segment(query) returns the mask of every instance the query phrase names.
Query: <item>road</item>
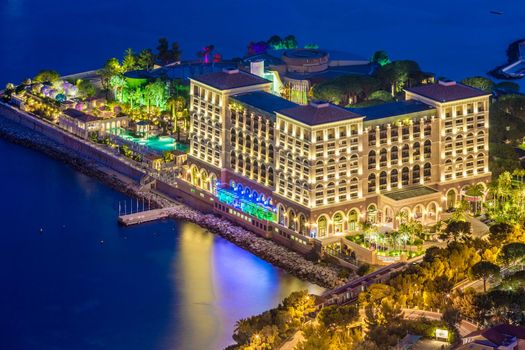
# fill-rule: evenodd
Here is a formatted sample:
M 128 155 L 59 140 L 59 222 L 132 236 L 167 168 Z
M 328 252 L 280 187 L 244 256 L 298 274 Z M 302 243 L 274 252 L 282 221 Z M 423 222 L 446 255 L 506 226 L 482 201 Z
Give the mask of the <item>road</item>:
M 425 318 L 431 320 L 441 320 L 442 314 L 438 312 L 422 310 L 414 309 L 403 309 L 404 319 L 415 320 L 421 318 Z M 457 326 L 459 333 L 463 337 L 477 330 L 478 330 L 478 326 L 466 320 L 462 320 Z

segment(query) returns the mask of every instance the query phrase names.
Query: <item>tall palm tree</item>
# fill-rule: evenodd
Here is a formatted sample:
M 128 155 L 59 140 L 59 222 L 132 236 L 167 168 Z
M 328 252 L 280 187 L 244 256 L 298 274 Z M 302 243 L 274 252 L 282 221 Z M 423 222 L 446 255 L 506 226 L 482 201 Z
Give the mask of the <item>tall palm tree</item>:
M 483 185 L 479 184 L 477 184 L 469 186 L 465 192 L 466 195 L 475 199 L 473 201 L 475 206 L 474 213 L 478 213 L 478 202 L 482 199 L 485 194 L 485 189 Z

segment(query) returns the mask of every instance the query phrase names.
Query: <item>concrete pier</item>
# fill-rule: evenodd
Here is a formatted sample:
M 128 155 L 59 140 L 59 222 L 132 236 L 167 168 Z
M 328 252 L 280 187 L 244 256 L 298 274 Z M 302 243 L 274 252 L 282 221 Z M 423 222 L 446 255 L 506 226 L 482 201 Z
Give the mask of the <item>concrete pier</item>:
M 172 213 L 171 208 L 163 208 L 159 209 L 154 209 L 125 215 L 121 215 L 117 218 L 119 223 L 125 226 L 129 226 L 147 222 L 168 218 Z

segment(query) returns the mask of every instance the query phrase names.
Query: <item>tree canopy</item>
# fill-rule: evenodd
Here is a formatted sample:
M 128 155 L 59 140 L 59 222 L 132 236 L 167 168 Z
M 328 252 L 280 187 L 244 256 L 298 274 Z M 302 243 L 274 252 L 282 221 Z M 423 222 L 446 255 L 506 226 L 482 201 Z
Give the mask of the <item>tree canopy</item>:
M 380 65 L 381 66 L 391 63 L 390 59 L 389 59 L 388 55 L 385 51 L 379 50 L 381 51 L 376 51 L 373 55 L 371 60 L 372 62 Z
M 466 79 L 462 80 L 462 84 L 476 88 L 487 92 L 491 92 L 493 90 L 494 86 L 494 82 L 491 80 L 487 78 L 480 76 L 473 76 L 475 77 L 464 78 Z
M 473 279 L 482 279 L 483 281 L 484 292 L 486 292 L 486 281 L 490 278 L 499 276 L 500 272 L 499 266 L 490 262 L 486 261 L 480 261 L 472 266 L 469 272 L 470 277 Z
M 41 70 L 33 79 L 33 81 L 39 83 L 52 83 L 60 79 L 60 75 L 57 71 L 51 70 Z

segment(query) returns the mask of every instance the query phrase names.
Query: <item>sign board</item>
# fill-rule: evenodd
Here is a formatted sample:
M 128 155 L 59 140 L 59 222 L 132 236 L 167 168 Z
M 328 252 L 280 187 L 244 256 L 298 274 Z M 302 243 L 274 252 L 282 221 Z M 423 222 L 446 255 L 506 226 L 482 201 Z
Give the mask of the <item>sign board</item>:
M 448 340 L 449 334 L 448 330 L 444 329 L 436 329 L 436 339 L 443 339 Z

